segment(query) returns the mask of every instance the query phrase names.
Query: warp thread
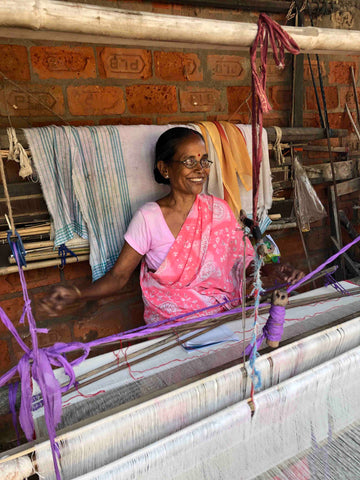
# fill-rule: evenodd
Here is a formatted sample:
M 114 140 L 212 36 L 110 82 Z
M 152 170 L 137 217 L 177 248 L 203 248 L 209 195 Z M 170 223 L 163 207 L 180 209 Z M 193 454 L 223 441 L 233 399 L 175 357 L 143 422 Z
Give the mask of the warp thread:
M 0 478 L 8 480 L 22 480 L 31 476 L 34 472 L 33 466 L 30 458 L 26 456 L 23 456 L 8 462 L 0 464 Z

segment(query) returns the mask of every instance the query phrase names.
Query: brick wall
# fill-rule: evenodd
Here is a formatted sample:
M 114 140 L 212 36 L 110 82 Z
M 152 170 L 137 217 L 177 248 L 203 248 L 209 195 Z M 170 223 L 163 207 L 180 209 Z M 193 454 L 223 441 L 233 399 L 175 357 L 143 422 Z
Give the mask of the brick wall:
M 0 43 L 0 69 L 9 80 L 0 79 L 0 128 L 9 126 L 8 115 L 16 128 L 69 123 L 73 125 L 135 124 L 160 124 L 221 119 L 249 123 L 251 106 L 250 93 L 250 66 L 247 52 L 187 49 L 133 48 L 121 46 L 85 45 L 3 39 Z M 66 266 L 63 275 L 54 267 L 25 273 L 39 327 L 50 327 L 50 335 L 40 335 L 41 346 L 56 341 L 89 340 L 129 328 L 142 323 L 142 307 L 137 271 L 133 276 L 129 284 L 119 296 L 96 303 L 80 306 L 59 318 L 47 319 L 36 308 L 36 300 L 46 293 L 50 285 L 57 284 L 64 280 L 80 286 L 90 281 L 89 265 L 81 264 Z M 358 82 L 359 57 L 353 56 L 322 56 L 321 63 L 327 98 L 331 128 L 351 128 L 344 111 L 345 100 L 355 116 L 355 106 L 350 84 L 349 67 L 353 65 Z M 291 103 L 291 57 L 287 55 L 285 71 L 278 70 L 270 58 L 268 65 L 268 93 L 273 109 L 265 118 L 265 125 L 288 126 Z M 215 18 L 257 22 L 256 13 L 213 9 L 199 9 L 177 5 L 145 2 L 104 0 L 101 4 L 154 12 L 204 16 Z M 18 324 L 22 308 L 22 299 L 18 275 L 13 274 L 0 278 L 0 303 L 19 329 L 23 338 L 28 339 L 27 328 Z M 291 260 L 295 265 L 306 268 L 302 249 L 298 234 L 294 230 L 274 235 L 278 240 L 285 260 Z M 307 237 L 311 255 L 316 265 L 329 253 L 329 232 L 326 222 L 320 222 Z M 304 126 L 320 126 L 308 67 L 305 61 L 304 74 Z M 0 375 L 17 361 L 21 352 L 5 329 L 0 326 Z M 6 165 L 9 181 L 18 182 L 15 163 L 10 162 Z M 348 211 L 358 196 L 342 199 Z M 354 146 L 354 136 L 342 140 L 342 145 Z M 326 202 L 326 187 L 319 187 L 320 196 Z M 283 16 L 273 16 L 278 22 L 283 23 Z M 311 154 L 304 161 L 311 162 Z M 317 152 L 316 160 L 322 157 Z

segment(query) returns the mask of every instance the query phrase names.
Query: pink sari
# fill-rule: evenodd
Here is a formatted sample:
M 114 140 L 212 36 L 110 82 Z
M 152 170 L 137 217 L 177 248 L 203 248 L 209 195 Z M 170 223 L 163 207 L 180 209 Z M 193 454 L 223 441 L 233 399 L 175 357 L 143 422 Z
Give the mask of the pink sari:
M 145 261 L 142 262 L 140 279 L 145 307 L 144 319 L 146 323 L 151 323 L 219 304 L 227 300 L 238 299 L 241 295 L 241 285 L 244 243 L 241 229 L 227 203 L 213 196 L 198 195 L 177 237 L 166 258 L 156 272 L 151 272 L 147 267 Z M 247 238 L 246 249 L 246 268 L 253 258 L 253 247 Z M 231 307 L 229 305 L 211 309 L 208 314 L 214 313 Z M 188 318 L 205 315 L 207 311 L 192 315 Z

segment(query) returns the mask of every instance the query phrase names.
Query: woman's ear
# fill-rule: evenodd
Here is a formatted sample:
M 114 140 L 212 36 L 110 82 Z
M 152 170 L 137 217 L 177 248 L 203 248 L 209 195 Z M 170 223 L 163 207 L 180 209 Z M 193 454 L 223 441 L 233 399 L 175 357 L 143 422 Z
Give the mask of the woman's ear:
M 165 163 L 165 162 L 161 160 L 157 162 L 157 167 L 159 171 L 164 178 L 169 178 L 168 171 L 168 167 Z

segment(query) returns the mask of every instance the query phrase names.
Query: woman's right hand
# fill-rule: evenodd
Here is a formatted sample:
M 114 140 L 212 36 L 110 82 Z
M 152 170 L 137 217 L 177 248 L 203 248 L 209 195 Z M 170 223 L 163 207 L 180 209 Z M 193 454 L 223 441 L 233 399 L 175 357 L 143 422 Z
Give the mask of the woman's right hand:
M 39 306 L 41 310 L 50 316 L 56 316 L 62 313 L 63 310 L 68 307 L 71 306 L 81 300 L 81 293 L 79 289 L 74 285 L 66 286 L 58 286 L 60 285 L 51 287 L 48 294 L 41 299 L 39 303 Z

